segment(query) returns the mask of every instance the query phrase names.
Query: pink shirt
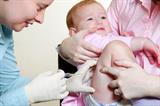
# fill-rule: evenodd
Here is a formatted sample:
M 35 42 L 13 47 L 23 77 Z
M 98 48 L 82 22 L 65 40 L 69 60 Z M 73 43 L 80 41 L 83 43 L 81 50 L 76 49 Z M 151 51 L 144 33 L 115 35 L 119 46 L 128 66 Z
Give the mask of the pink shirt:
M 108 18 L 112 28 L 114 32 L 120 34 L 118 35 L 135 36 L 147 37 L 149 38 L 158 45 L 160 45 L 160 5 L 156 5 L 150 0 L 112 0 L 112 2 L 109 8 L 108 9 Z M 153 74 L 160 75 L 160 70 L 154 65 L 151 66 L 147 58 L 142 54 L 143 61 L 145 65 L 144 66 L 145 71 L 146 71 Z M 151 6 L 153 6 L 153 10 L 151 12 Z M 126 35 L 126 33 L 128 34 L 130 35 Z

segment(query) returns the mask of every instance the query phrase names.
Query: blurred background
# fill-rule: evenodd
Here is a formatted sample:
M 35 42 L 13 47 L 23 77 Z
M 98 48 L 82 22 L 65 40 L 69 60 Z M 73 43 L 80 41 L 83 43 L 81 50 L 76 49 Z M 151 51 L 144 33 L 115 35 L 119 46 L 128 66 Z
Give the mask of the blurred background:
M 56 46 L 62 42 L 62 40 L 69 36 L 68 31 L 66 25 L 66 15 L 69 9 L 76 3 L 80 1 L 81 0 L 54 0 L 54 2 L 47 10 L 45 15 L 45 19 L 43 25 L 35 24 L 28 29 L 24 29 L 24 30 L 18 33 L 14 31 L 15 50 L 17 61 L 17 63 L 21 71 L 21 74 L 30 78 L 34 77 L 39 73 L 50 70 L 56 72 L 58 68 L 56 67 L 58 66 L 57 61 L 57 57 Z M 59 106 L 59 101 L 50 101 L 52 102 L 40 103 L 33 105 L 34 106 Z M 107 9 L 107 8 L 112 0 L 96 0 L 99 2 Z

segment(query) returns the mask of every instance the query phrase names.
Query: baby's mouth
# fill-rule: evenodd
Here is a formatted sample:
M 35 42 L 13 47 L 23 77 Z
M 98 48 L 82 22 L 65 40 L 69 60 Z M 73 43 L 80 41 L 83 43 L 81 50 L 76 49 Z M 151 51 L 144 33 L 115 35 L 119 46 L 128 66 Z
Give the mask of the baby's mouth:
M 101 27 L 96 29 L 99 30 L 103 30 L 104 32 L 105 28 Z

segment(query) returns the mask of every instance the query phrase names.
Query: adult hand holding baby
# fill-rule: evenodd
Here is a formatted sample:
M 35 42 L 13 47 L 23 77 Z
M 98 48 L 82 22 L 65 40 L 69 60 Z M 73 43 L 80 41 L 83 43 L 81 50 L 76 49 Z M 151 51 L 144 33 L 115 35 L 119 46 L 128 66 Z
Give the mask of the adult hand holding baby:
M 93 58 L 97 58 L 98 54 L 102 51 L 101 50 L 88 43 L 84 41 L 84 37 L 90 33 L 94 32 L 94 29 L 85 29 L 87 30 L 82 30 L 78 32 L 73 32 L 71 35 L 71 37 L 65 39 L 60 46 L 60 55 L 61 53 L 64 58 L 65 56 L 65 59 L 70 59 L 69 61 L 72 63 L 83 63 L 87 60 L 89 60 Z

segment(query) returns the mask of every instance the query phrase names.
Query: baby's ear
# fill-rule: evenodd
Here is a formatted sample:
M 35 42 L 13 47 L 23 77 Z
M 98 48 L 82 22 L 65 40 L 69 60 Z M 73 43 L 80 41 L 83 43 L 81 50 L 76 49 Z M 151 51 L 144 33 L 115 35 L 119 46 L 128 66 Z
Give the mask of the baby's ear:
M 76 34 L 77 30 L 73 27 L 72 27 L 70 28 L 69 29 L 69 35 L 72 36 Z

